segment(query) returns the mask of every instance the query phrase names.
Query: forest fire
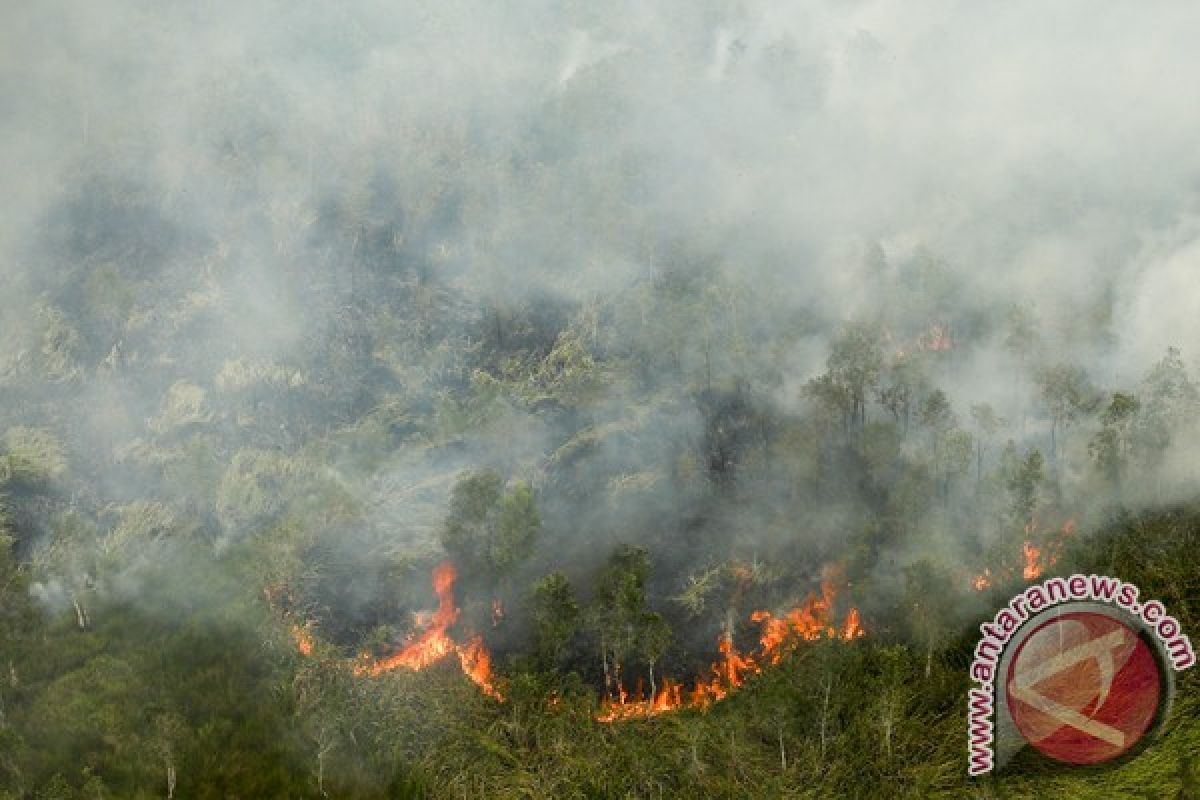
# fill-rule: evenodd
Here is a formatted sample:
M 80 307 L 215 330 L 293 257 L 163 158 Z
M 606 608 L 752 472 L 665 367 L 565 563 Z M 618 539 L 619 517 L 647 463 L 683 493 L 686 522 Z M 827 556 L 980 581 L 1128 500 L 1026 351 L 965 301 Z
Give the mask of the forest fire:
M 291 627 L 291 632 L 296 644 L 297 649 L 301 655 L 308 657 L 312 655 L 314 651 L 314 640 L 311 633 L 307 628 L 294 623 Z
M 1035 581 L 1056 564 L 1064 540 L 1074 535 L 1077 529 L 1077 524 L 1075 518 L 1070 518 L 1061 525 L 1057 539 L 1051 535 L 1043 538 L 1043 542 L 1040 546 L 1033 541 L 1037 533 L 1037 522 L 1033 521 L 1026 525 L 1024 531 L 1026 537 L 1022 544 L 1021 573 L 1024 580 Z M 985 568 L 982 572 L 973 576 L 970 583 L 975 591 L 985 591 L 993 586 L 993 576 L 990 568 Z
M 1042 554 L 1042 550 L 1029 541 L 1023 542 L 1023 578 L 1028 581 L 1036 580 L 1042 574 L 1042 568 L 1040 562 Z
M 761 626 L 760 647 L 756 653 L 740 653 L 728 631 L 719 638 L 717 645 L 720 657 L 686 690 L 683 684 L 666 677 L 646 694 L 640 684 L 632 695 L 618 683 L 617 697 L 605 700 L 596 721 L 609 722 L 661 714 L 682 708 L 703 708 L 721 700 L 766 666 L 778 664 L 790 646 L 799 641 L 813 641 L 821 638 L 851 640 L 866 635 L 857 608 L 850 608 L 839 626 L 833 615 L 836 597 L 835 578 L 829 576 L 821 582 L 820 593 L 811 592 L 801 605 L 777 616 L 766 610 L 755 610 L 749 619 Z M 491 655 L 478 634 L 464 644 L 457 643 L 449 632 L 460 616 L 452 591 L 457 576 L 452 562 L 440 563 L 431 574 L 438 601 L 437 610 L 420 612 L 413 616 L 422 630 L 396 652 L 378 659 L 361 658 L 353 667 L 354 675 L 374 676 L 400 668 L 422 671 L 454 654 L 463 673 L 487 695 L 501 701 L 505 698 L 496 687 L 491 669 Z M 316 642 L 308 628 L 294 623 L 290 628 L 300 654 L 311 657 Z
M 718 639 L 719 660 L 713 663 L 706 673 L 696 679 L 690 691 L 685 691 L 683 685 L 668 678 L 646 698 L 640 689 L 631 697 L 622 686 L 618 686 L 618 697 L 605 700 L 595 720 L 606 723 L 661 714 L 683 708 L 704 708 L 724 698 L 744 683 L 746 679 L 761 672 L 764 664 L 778 665 L 789 646 L 800 640 L 811 641 L 823 638 L 850 640 L 866 635 L 858 610 L 852 607 L 839 627 L 832 616 L 836 591 L 831 579 L 822 582 L 820 595 L 811 592 L 803 604 L 779 616 L 765 610 L 753 611 L 749 619 L 762 627 L 758 654 L 740 653 L 728 632 Z
M 438 609 L 430 614 L 418 615 L 418 620 L 425 623 L 425 629 L 396 653 L 378 660 L 357 664 L 354 670 L 357 675 L 376 675 L 399 668 L 419 671 L 441 661 L 452 653 L 456 654 L 464 674 L 492 698 L 503 699 L 492 680 L 490 655 L 483 643 L 482 637 L 476 636 L 464 645 L 457 644 L 448 633 L 448 629 L 458 620 L 459 610 L 455 604 L 453 589 L 457 574 L 453 564 L 447 560 L 434 568 L 432 576 L 434 589 L 438 599 Z

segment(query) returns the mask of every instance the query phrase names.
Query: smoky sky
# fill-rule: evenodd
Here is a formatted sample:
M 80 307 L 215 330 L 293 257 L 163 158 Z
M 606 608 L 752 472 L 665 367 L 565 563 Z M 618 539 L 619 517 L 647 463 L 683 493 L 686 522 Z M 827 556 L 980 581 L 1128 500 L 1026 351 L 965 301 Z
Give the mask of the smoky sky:
M 1040 3 L 690 3 L 240 3 L 203 6 L 104 2 L 16 4 L 7 9 L 0 68 L 4 112 L 0 139 L 7 189 L 1 237 L 6 273 L 31 258 L 21 243 L 63 184 L 81 169 L 108 168 L 144 180 L 165 198 L 186 197 L 191 223 L 237 248 L 262 281 L 274 280 L 272 231 L 228 213 L 242 203 L 270 203 L 262 216 L 280 229 L 302 222 L 287 215 L 322 190 L 355 184 L 370 170 L 388 169 L 419 215 L 422 198 L 454 189 L 461 209 L 446 231 L 448 255 L 476 285 L 510 293 L 535 285 L 582 294 L 619 285 L 647 268 L 647 241 L 665 235 L 701 241 L 735 269 L 852 315 L 868 291 L 853 268 L 863 247 L 876 241 L 895 259 L 922 245 L 942 254 L 979 294 L 1032 303 L 1046 316 L 1071 315 L 1097 301 L 1113 303 L 1119 368 L 1196 340 L 1200 293 L 1194 291 L 1199 107 L 1185 96 L 1200 74 L 1193 52 L 1200 16 L 1194 4 Z
M 182 304 L 224 303 L 223 324 L 196 335 L 189 357 L 231 350 L 265 358 L 294 346 L 321 321 L 289 299 L 295 264 L 352 242 L 322 212 L 330 197 L 366 220 L 402 214 L 413 247 L 451 283 L 499 304 L 550 293 L 579 302 L 615 294 L 662 268 L 665 252 L 678 251 L 800 308 L 816 308 L 826 323 L 880 313 L 894 301 L 867 266 L 877 251 L 893 266 L 930 251 L 949 266 L 964 306 L 1027 307 L 1043 321 L 1046 351 L 1084 364 L 1098 382 L 1129 387 L 1172 344 L 1193 364 L 1200 351 L 1200 108 L 1187 94 L 1200 83 L 1197 4 L 812 2 L 515 3 L 405 2 L 172 4 L 104 1 L 9 4 L 0 35 L 0 157 L 6 184 L 0 232 L 4 358 L 31 346 L 22 332 L 65 259 L 45 232 L 63 224 L 63 195 L 93 195 L 126 185 L 138 226 L 160 224 L 185 286 L 182 298 L 141 298 L 169 317 Z M 427 487 L 431 474 L 464 467 L 503 447 L 519 468 L 559 447 L 552 426 L 528 417 L 515 428 L 485 432 L 436 468 L 400 460 L 379 482 L 384 488 Z M 958 408 L 1009 392 L 1001 343 L 988 339 L 957 360 L 940 379 Z M 94 428 L 134 435 L 159 411 L 161 392 L 83 385 L 96 396 Z M 825 366 L 825 337 L 792 337 L 777 400 L 796 404 L 800 386 Z M 638 473 L 637 454 L 602 452 L 620 470 Z M 97 260 L 96 269 L 130 258 L 119 248 Z M 620 418 L 623 400 L 614 396 L 600 417 Z M 433 513 L 413 525 L 428 533 L 437 523 Z M 444 498 L 447 481 L 438 479 L 431 508 Z M 218 298 L 205 275 L 222 275 Z

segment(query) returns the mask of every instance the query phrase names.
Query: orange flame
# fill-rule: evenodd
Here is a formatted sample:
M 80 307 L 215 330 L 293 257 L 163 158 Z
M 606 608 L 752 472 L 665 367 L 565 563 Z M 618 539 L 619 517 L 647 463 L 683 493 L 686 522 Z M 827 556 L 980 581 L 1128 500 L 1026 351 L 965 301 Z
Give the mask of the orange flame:
M 767 610 L 755 610 L 749 618 L 761 626 L 760 649 L 757 654 L 739 653 L 728 631 L 718 639 L 719 660 L 694 681 L 691 691 L 686 693 L 682 684 L 666 677 L 652 697 L 643 697 L 641 689 L 631 698 L 622 685 L 617 687 L 617 698 L 606 699 L 595 719 L 606 723 L 661 714 L 683 708 L 705 708 L 727 696 L 745 683 L 746 679 L 761 672 L 765 663 L 772 665 L 779 663 L 789 645 L 800 640 L 810 641 L 822 638 L 852 640 L 866 635 L 858 610 L 852 607 L 840 627 L 831 619 L 836 591 L 831 579 L 822 582 L 820 596 L 812 592 L 802 605 L 777 617 Z
M 503 700 L 502 696 L 493 684 L 491 672 L 491 657 L 480 636 L 475 636 L 464 646 L 456 648 L 462 671 L 471 680 L 486 694 L 498 700 Z
M 1023 546 L 1023 557 L 1024 561 L 1023 576 L 1026 580 L 1036 580 L 1042 575 L 1044 571 L 1054 566 L 1058 558 L 1057 554 L 1047 548 L 1039 548 L 1027 540 Z
M 1053 531 L 1039 533 L 1039 525 L 1036 519 L 1031 519 L 1024 527 L 1025 538 L 1022 544 L 1021 573 L 1024 580 L 1029 581 L 1037 580 L 1057 563 L 1065 540 L 1075 535 L 1077 531 L 1077 521 L 1072 517 L 1063 522 L 1056 537 Z M 983 572 L 972 577 L 971 584 L 976 591 L 983 591 L 991 587 L 994 579 L 990 568 L 985 568 Z M 1015 577 L 1015 570 L 1011 567 L 1001 571 L 1000 578 L 1006 581 Z
M 301 655 L 308 657 L 312 655 L 314 651 L 314 639 L 307 627 L 303 627 L 297 624 L 291 624 L 291 633 L 295 641 L 297 649 Z
M 447 560 L 434 568 L 432 579 L 439 603 L 436 612 L 417 614 L 417 620 L 426 624 L 425 629 L 405 646 L 391 655 L 371 662 L 365 661 L 355 666 L 354 671 L 356 675 L 376 675 L 402 667 L 414 671 L 420 671 L 440 661 L 452 653 L 457 655 L 462 671 L 488 695 L 497 699 L 503 699 L 492 680 L 490 655 L 483 643 L 482 637 L 476 636 L 464 645 L 456 644 L 447 631 L 458 619 L 459 611 L 454 602 L 453 586 L 457 576 L 453 564 Z
M 972 586 L 977 591 L 984 591 L 988 589 L 992 586 L 992 578 L 990 568 L 985 568 L 983 572 L 977 575 L 972 578 Z
M 860 615 L 857 608 L 852 607 L 849 611 L 842 630 L 841 638 L 848 640 L 861 637 L 865 635 L 865 630 L 861 623 Z
M 1026 541 L 1023 545 L 1023 578 L 1028 581 L 1036 580 L 1040 575 L 1042 571 L 1039 561 L 1041 554 L 1041 550 L 1030 542 Z
M 640 683 L 633 697 L 618 683 L 616 699 L 606 699 L 596 720 L 606 722 L 657 715 L 683 708 L 704 708 L 724 698 L 762 670 L 763 660 L 776 665 L 791 642 L 824 638 L 856 639 L 865 635 L 858 609 L 850 608 L 840 628 L 832 619 L 835 591 L 832 579 L 822 581 L 820 595 L 811 592 L 802 605 L 776 617 L 766 610 L 753 611 L 750 618 L 761 626 L 761 651 L 757 656 L 738 651 L 729 632 L 718 639 L 719 660 L 710 665 L 708 672 L 698 677 L 686 695 L 683 684 L 666 677 L 649 697 L 644 697 Z M 394 654 L 372 661 L 364 657 L 353 668 L 356 675 L 378 675 L 401 667 L 415 671 L 423 670 L 454 653 L 464 674 L 489 696 L 502 701 L 504 697 L 494 684 L 490 655 L 480 635 L 458 645 L 447 631 L 457 622 L 460 611 L 455 605 L 453 589 L 457 571 L 447 560 L 433 570 L 433 585 L 439 601 L 437 610 L 416 613 L 413 618 L 424 629 Z M 294 624 L 290 627 L 299 651 L 307 657 L 314 652 L 315 640 L 307 627 Z M 562 701 L 552 696 L 549 703 L 555 707 Z

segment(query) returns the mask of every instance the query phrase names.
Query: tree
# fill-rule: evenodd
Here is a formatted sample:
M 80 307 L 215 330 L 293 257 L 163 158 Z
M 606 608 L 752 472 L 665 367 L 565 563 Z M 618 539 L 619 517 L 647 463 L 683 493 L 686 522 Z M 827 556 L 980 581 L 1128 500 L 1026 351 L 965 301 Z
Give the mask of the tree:
M 64 448 L 55 434 L 45 428 L 15 427 L 6 431 L 0 443 L 0 486 L 7 484 L 24 489 L 41 488 L 62 475 L 66 468 L 66 457 Z
M 1016 362 L 1012 382 L 1013 395 L 1011 417 L 1015 420 L 1019 419 L 1019 431 L 1024 435 L 1027 411 L 1025 398 L 1027 366 L 1031 355 L 1035 350 L 1039 341 L 1038 321 L 1034 312 L 1026 306 L 1014 304 L 1010 306 L 1005 316 L 1003 345 Z
M 462 476 L 452 490 L 450 506 L 441 531 L 441 543 L 463 573 L 486 582 L 494 589 L 521 563 L 528 557 L 541 530 L 541 521 L 531 487 L 523 482 L 518 482 L 505 493 L 501 476 L 493 470 L 477 470 Z
M 606 689 L 612 696 L 621 687 L 621 663 L 634 651 L 639 641 L 641 630 L 647 619 L 646 598 L 646 585 L 649 573 L 649 553 L 643 548 L 623 544 L 615 550 L 599 576 L 594 606 L 591 614 L 593 627 L 599 639 Z
M 924 650 L 925 658 L 924 674 L 927 681 L 931 677 L 933 668 L 933 655 L 956 625 L 954 579 L 950 571 L 943 566 L 928 559 L 922 559 L 904 568 L 905 585 L 904 606 L 912 632 Z
M 1119 393 L 1114 393 L 1108 405 L 1101 414 L 1102 429 L 1093 437 L 1089 445 L 1089 453 L 1103 475 L 1119 490 L 1126 461 L 1132 448 L 1133 433 L 1140 405 L 1136 395 Z
M 941 442 L 948 432 L 954 428 L 957 423 L 957 417 L 953 411 L 946 395 L 942 390 L 936 389 L 925 398 L 919 407 L 919 423 L 929 431 L 932 457 L 936 463 Z
M 1170 346 L 1165 357 L 1154 365 L 1143 380 L 1139 394 L 1141 402 L 1135 425 L 1135 449 L 1142 462 L 1152 468 L 1160 465 L 1163 454 L 1170 445 L 1174 435 L 1189 425 L 1193 425 L 1200 412 L 1200 390 L 1190 379 L 1178 349 Z
M 1045 478 L 1043 458 L 1039 450 L 1034 449 L 1027 454 L 1025 458 L 1016 462 L 1008 477 L 1007 484 L 1011 499 L 1011 509 L 1015 521 L 1022 526 L 1030 525 L 1037 507 L 1040 488 Z
M 866 422 L 865 410 L 868 393 L 878 382 L 883 363 L 877 330 L 873 326 L 857 323 L 846 326 L 831 344 L 831 350 L 827 363 L 828 372 L 834 384 L 843 388 L 849 400 L 851 421 L 861 428 Z
M 666 653 L 671 643 L 672 633 L 669 626 L 661 615 L 655 612 L 647 612 L 639 622 L 638 631 L 638 648 L 647 664 L 650 688 L 650 697 L 654 698 L 657 694 L 657 689 L 655 675 L 655 666 Z
M 535 628 L 535 645 L 540 662 L 548 666 L 556 666 L 562 662 L 571 640 L 579 628 L 580 609 L 567 576 L 561 572 L 554 572 L 544 577 L 535 586 L 532 614 Z
M 986 403 L 972 405 L 971 414 L 976 430 L 976 482 L 977 488 L 982 480 L 982 468 L 986 448 L 998 430 L 1004 425 L 1005 421 L 998 416 L 990 404 Z
M 490 547 L 489 560 L 494 572 L 503 577 L 507 577 L 515 567 L 529 556 L 542 528 L 541 519 L 529 484 L 519 481 L 500 499 L 494 537 Z
M 1083 369 L 1069 364 L 1058 364 L 1038 370 L 1036 378 L 1041 400 L 1051 418 L 1051 456 L 1057 474 L 1060 457 L 1059 432 L 1075 422 L 1082 414 L 1092 412 L 1098 404 L 1098 395 Z

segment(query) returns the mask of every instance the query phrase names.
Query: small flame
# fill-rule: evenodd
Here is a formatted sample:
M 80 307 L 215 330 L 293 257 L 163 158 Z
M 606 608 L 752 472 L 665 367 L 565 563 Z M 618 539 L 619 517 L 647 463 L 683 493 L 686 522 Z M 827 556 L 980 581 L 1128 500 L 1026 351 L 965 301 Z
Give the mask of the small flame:
M 295 641 L 298 652 L 305 657 L 311 657 L 314 651 L 314 640 L 312 635 L 308 628 L 297 624 L 291 624 L 291 630 L 292 636 Z
M 1039 534 L 1039 525 L 1036 519 L 1032 519 L 1024 527 L 1025 538 L 1022 544 L 1021 563 L 1021 575 L 1027 581 L 1037 580 L 1057 563 L 1066 539 L 1075 535 L 1078 528 L 1076 519 L 1071 517 L 1062 524 L 1056 537 L 1052 530 Z M 975 591 L 983 591 L 993 586 L 994 578 L 989 567 L 972 578 L 971 583 Z M 1015 578 L 1015 569 L 1010 567 L 1001 571 L 1000 579 L 1006 581 Z
M 859 638 L 865 635 L 865 630 L 862 626 L 859 612 L 857 608 L 852 607 L 849 611 L 842 630 L 841 638 L 848 640 L 852 639 Z
M 977 591 L 984 591 L 992 587 L 992 577 L 990 568 L 985 568 L 983 572 L 977 575 L 972 578 L 972 586 Z
M 1039 563 L 1041 555 L 1041 550 L 1030 542 L 1026 541 L 1023 545 L 1023 576 L 1025 580 L 1030 581 L 1035 580 L 1040 576 L 1042 569 Z
M 945 326 L 935 323 L 930 326 L 929 331 L 921 336 L 918 343 L 921 350 L 937 352 L 950 350 L 953 346 L 952 340 Z

